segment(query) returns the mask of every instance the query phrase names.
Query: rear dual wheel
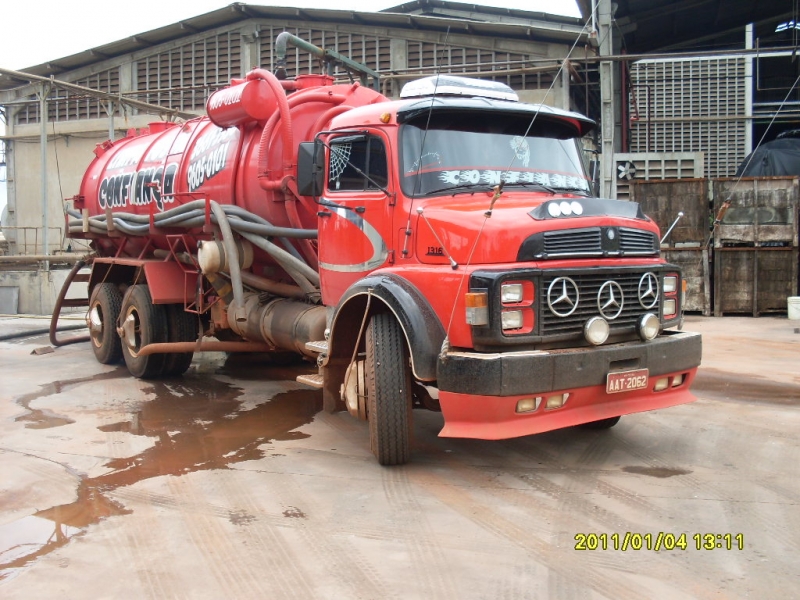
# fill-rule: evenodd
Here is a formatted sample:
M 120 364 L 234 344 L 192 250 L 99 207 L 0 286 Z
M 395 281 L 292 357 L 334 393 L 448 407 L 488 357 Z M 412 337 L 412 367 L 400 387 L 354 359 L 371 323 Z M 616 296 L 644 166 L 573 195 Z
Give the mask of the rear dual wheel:
M 164 305 L 154 305 L 147 285 L 134 285 L 129 287 L 123 299 L 120 320 L 121 328 L 122 354 L 129 372 L 137 378 L 149 379 L 160 376 L 164 371 L 167 355 L 163 354 L 140 355 L 140 351 L 144 346 L 155 343 L 163 343 L 168 341 L 167 313 Z
M 410 459 L 410 439 L 412 399 L 411 374 L 408 354 L 402 329 L 392 314 L 377 314 L 372 317 L 366 331 L 366 358 L 368 406 L 368 415 L 371 449 L 381 465 L 404 465 Z
M 196 316 L 185 311 L 182 305 L 178 304 L 165 305 L 168 323 L 168 342 L 192 342 L 197 340 L 198 328 Z M 181 375 L 187 371 L 193 359 L 193 352 L 166 354 L 164 369 L 162 375 L 167 377 Z
M 94 286 L 89 302 L 89 308 L 86 319 L 92 345 L 92 349 L 98 362 L 102 364 L 117 364 L 122 358 L 121 342 L 116 330 L 116 324 L 120 313 L 122 302 L 122 295 L 116 285 L 111 283 L 102 283 Z

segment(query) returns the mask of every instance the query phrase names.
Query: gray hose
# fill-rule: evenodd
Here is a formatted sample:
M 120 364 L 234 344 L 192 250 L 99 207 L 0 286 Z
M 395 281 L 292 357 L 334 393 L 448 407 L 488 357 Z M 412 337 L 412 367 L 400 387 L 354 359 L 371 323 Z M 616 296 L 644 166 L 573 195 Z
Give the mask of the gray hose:
M 240 207 L 232 205 L 222 205 L 226 215 L 237 217 L 236 223 L 230 224 L 234 230 L 239 229 L 239 223 L 247 231 L 269 237 L 277 236 L 285 249 L 297 259 L 304 260 L 288 238 L 305 239 L 317 239 L 317 230 L 288 228 L 275 226 L 265 219 Z M 154 222 L 160 226 L 170 226 L 190 228 L 201 226 L 205 223 L 205 201 L 193 201 L 153 216 Z M 116 228 L 129 235 L 148 235 L 150 226 L 149 215 L 143 215 L 121 212 L 114 212 L 112 222 Z M 89 218 L 90 232 L 103 234 L 107 225 L 106 215 L 97 215 Z M 82 216 L 77 211 L 67 210 L 68 214 L 76 220 L 68 222 L 69 233 L 81 233 L 83 226 Z M 211 221 L 217 222 L 214 214 Z M 261 227 L 255 227 L 250 224 L 256 224 Z
M 0 335 L 0 341 L 5 341 L 27 337 L 42 335 L 50 332 L 50 328 L 42 328 L 40 329 L 36 329 Z M 73 325 L 66 325 L 60 326 L 55 330 L 58 332 L 72 331 L 87 328 L 86 324 L 77 324 Z
M 307 279 L 316 285 L 319 285 L 319 274 L 303 261 L 297 259 L 271 242 L 248 232 L 240 232 L 240 235 L 269 254 L 284 268 L 290 267 L 301 274 Z
M 235 205 L 223 205 L 211 200 L 212 221 L 220 227 L 226 252 L 231 259 L 231 280 L 235 298 L 238 290 L 243 294 L 237 250 L 233 241 L 233 230 L 272 256 L 306 293 L 318 292 L 319 274 L 305 262 L 287 238 L 304 239 L 316 239 L 318 230 L 277 227 L 261 217 Z M 205 224 L 205 200 L 195 200 L 152 216 L 153 221 L 160 226 L 195 228 Z M 113 227 L 128 235 L 146 235 L 150 229 L 150 216 L 123 212 L 113 212 L 112 219 Z M 89 232 L 101 234 L 107 233 L 107 216 L 100 214 L 89 218 Z M 67 214 L 76 219 L 68 224 L 70 233 L 78 233 L 83 231 L 82 215 L 70 209 Z M 282 249 L 263 237 L 278 237 L 286 250 Z M 230 241 L 232 248 L 227 247 Z
M 210 203 L 210 208 L 217 218 L 219 228 L 222 235 L 222 239 L 226 254 L 228 258 L 229 270 L 234 297 L 234 300 L 239 308 L 244 307 L 244 294 L 239 261 L 239 252 L 227 217 L 223 209 L 217 202 L 212 200 Z

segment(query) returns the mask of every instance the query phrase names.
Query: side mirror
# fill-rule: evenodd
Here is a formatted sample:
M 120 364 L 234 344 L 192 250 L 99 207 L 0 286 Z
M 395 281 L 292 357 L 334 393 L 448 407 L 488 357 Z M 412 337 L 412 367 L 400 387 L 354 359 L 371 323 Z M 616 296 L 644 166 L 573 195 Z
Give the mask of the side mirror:
M 312 142 L 303 142 L 299 144 L 298 152 L 297 173 L 297 180 L 298 192 L 300 195 L 317 197 L 321 195 L 323 190 L 325 168 L 324 161 L 324 145 L 319 139 Z
M 589 164 L 590 175 L 592 183 L 592 189 L 594 197 L 599 197 L 600 187 L 600 161 L 597 157 L 593 157 Z

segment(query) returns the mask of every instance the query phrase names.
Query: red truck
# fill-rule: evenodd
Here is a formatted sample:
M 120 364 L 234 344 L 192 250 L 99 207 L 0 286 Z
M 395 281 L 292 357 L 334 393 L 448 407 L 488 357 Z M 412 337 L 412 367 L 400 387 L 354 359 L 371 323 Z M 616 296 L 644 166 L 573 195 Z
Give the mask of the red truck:
M 133 376 L 145 378 L 180 375 L 188 369 L 194 351 L 292 351 L 316 361 L 318 372 L 298 379 L 322 390 L 326 410 L 344 409 L 368 422 L 372 449 L 381 465 L 403 464 L 409 460 L 412 408 L 440 410 L 445 418 L 441 436 L 487 439 L 512 438 L 580 424 L 601 428 L 613 426 L 621 415 L 693 401 L 689 388 L 701 359 L 701 336 L 681 331 L 683 284 L 680 268 L 661 259 L 658 227 L 635 203 L 593 196 L 580 141 L 595 124 L 580 114 L 519 102 L 513 90 L 498 83 L 439 75 L 408 83 L 396 102 L 357 81 L 338 85 L 329 74 L 281 78 L 287 42 L 367 76 L 374 74 L 284 33 L 278 39 L 279 75 L 258 68 L 208 97 L 207 116 L 179 124 L 162 122 L 100 145 L 67 214 L 69 236 L 93 240 L 88 322 L 93 351 L 102 364 L 124 361 Z

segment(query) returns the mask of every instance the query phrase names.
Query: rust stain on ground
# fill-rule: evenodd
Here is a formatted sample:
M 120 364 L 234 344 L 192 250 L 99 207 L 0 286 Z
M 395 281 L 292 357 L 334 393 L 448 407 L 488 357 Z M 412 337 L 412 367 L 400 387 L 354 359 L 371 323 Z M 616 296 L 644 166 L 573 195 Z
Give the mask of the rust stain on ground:
M 109 460 L 104 466 L 113 470 L 103 475 L 81 479 L 75 502 L 38 511 L 33 517 L 51 522 L 53 532 L 45 542 L 4 554 L 11 559 L 0 562 L 0 581 L 40 557 L 66 544 L 71 538 L 84 532 L 87 527 L 109 517 L 132 512 L 108 497 L 109 493 L 123 486 L 129 486 L 150 478 L 168 475 L 178 476 L 200 470 L 227 469 L 233 463 L 264 457 L 260 446 L 274 440 L 302 439 L 309 436 L 294 430 L 312 421 L 315 414 L 321 410 L 321 394 L 314 390 L 296 390 L 280 393 L 249 410 L 240 410 L 243 391 L 237 387 L 208 377 L 187 378 L 153 382 L 143 391 L 154 396 L 152 400 L 143 402 L 140 409 L 128 420 L 100 427 L 103 432 L 123 432 L 156 438 L 153 446 L 134 456 Z M 27 406 L 34 399 L 58 393 L 69 387 L 86 382 L 119 377 L 118 370 L 96 376 L 46 384 L 40 392 L 19 398 L 17 402 L 31 410 L 31 414 L 17 419 L 51 423 L 43 426 L 55 426 L 53 418 L 41 416 Z M 244 526 L 255 518 L 245 513 L 231 513 L 230 521 Z M 306 517 L 299 510 L 297 514 L 283 516 Z M 27 526 L 23 518 L 19 527 Z M 72 420 L 61 417 L 65 424 Z
M 57 427 L 74 423 L 72 419 L 55 414 L 50 411 L 31 408 L 31 402 L 49 396 L 59 394 L 66 390 L 82 384 L 104 380 L 116 379 L 128 376 L 127 370 L 120 367 L 111 371 L 96 375 L 48 383 L 40 386 L 40 390 L 19 397 L 14 402 L 26 409 L 28 413 L 16 418 L 14 422 L 24 422 L 26 428 L 35 429 L 44 429 Z
M 623 471 L 629 473 L 645 475 L 658 478 L 666 478 L 680 475 L 684 475 L 692 473 L 692 471 L 678 468 L 654 467 L 634 466 L 627 466 L 622 468 Z

